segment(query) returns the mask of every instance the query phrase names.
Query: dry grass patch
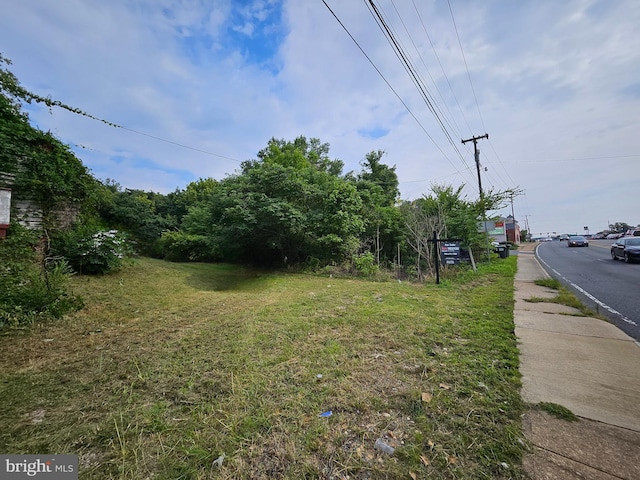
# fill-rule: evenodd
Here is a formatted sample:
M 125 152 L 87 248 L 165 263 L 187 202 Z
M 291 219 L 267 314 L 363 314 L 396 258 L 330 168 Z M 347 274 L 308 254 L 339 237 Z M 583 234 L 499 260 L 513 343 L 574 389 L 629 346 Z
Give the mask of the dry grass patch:
M 523 478 L 520 462 L 523 446 L 520 419 L 523 408 L 519 395 L 518 356 L 513 328 L 513 258 L 487 266 L 478 276 L 462 275 L 444 285 L 415 285 L 292 274 L 268 274 L 222 265 L 173 264 L 142 258 L 136 265 L 113 276 L 74 279 L 76 293 L 82 294 L 88 307 L 61 321 L 17 331 L 5 331 L 0 339 L 0 396 L 4 408 L 0 416 L 0 450 L 9 453 L 77 453 L 80 457 L 80 478 L 236 479 L 309 478 L 346 479 L 407 478 L 412 471 L 419 478 Z M 373 447 L 378 437 L 397 450 L 391 457 Z

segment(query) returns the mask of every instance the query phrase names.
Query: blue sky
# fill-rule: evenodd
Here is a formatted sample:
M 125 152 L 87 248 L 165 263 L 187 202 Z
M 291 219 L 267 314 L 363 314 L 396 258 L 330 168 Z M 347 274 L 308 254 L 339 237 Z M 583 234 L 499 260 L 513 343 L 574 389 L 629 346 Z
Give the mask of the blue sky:
M 12 70 L 29 90 L 50 96 L 131 130 L 118 129 L 60 110 L 29 106 L 31 121 L 68 143 L 98 178 L 111 178 L 126 187 L 167 193 L 203 176 L 220 179 L 236 170 L 241 161 L 254 158 L 271 137 L 292 140 L 301 134 L 331 144 L 331 156 L 345 161 L 345 171 L 360 170 L 360 163 L 371 150 L 385 150 L 384 163 L 397 166 L 403 200 L 428 194 L 432 184 L 463 185 L 468 199 L 476 199 L 478 190 L 472 144 L 461 145 L 460 140 L 488 133 L 489 140 L 480 140 L 483 188 L 498 190 L 519 187 L 525 194 L 515 198 L 514 211 L 522 226 L 527 219 L 533 233 L 599 231 L 612 222 L 640 223 L 637 201 L 640 173 L 640 2 L 633 0 L 594 0 L 450 1 L 438 0 L 375 0 L 418 73 L 456 147 L 452 146 L 362 0 L 325 0 L 374 65 L 363 54 L 321 0 L 135 0 L 22 0 L 0 0 L 0 52 L 13 61 Z M 510 206 L 496 213 L 510 214 Z

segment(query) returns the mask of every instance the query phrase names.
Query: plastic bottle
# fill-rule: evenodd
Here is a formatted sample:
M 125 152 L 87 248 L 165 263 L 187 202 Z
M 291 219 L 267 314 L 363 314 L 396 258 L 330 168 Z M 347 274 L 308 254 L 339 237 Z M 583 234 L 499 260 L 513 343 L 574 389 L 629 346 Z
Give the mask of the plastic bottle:
M 375 442 L 374 447 L 379 450 L 389 455 L 393 455 L 395 450 L 395 449 L 388 444 L 383 440 L 379 437 Z

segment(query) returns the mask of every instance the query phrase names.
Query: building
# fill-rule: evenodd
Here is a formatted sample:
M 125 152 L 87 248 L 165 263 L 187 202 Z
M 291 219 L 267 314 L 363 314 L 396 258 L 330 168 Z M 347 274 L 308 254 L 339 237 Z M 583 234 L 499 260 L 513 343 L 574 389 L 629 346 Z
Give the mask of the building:
M 0 238 L 4 238 L 12 220 L 31 230 L 43 230 L 46 224 L 48 228 L 61 229 L 69 229 L 78 217 L 80 208 L 78 204 L 68 201 L 58 202 L 45 218 L 45 214 L 39 203 L 27 195 L 21 195 L 15 188 L 15 174 L 0 171 Z
M 518 222 L 514 218 L 513 216 L 509 215 L 504 220 L 505 227 L 506 231 L 507 241 L 509 241 L 518 244 L 521 242 L 520 229 Z

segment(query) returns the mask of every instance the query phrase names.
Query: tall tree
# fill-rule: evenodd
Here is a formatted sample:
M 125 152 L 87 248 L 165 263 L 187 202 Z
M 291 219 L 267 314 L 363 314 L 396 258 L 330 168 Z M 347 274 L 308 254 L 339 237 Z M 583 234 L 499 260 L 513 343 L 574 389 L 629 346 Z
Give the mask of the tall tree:
M 378 186 L 383 194 L 385 206 L 394 206 L 399 196 L 399 183 L 396 171 L 396 166 L 390 167 L 382 163 L 382 158 L 386 152 L 381 150 L 369 152 L 365 157 L 365 159 L 360 165 L 364 168 L 359 175 L 358 180 Z
M 381 264 L 381 258 L 392 259 L 404 234 L 400 213 L 395 204 L 399 196 L 399 185 L 395 166 L 389 167 L 381 162 L 385 151 L 370 151 L 360 165 L 364 168 L 355 177 L 348 175 L 356 184 L 363 206 L 362 214 L 365 224 L 365 230 L 362 237 L 362 247 L 372 251 L 375 255 L 377 263 Z
M 304 262 L 313 258 L 322 263 L 341 261 L 352 253 L 357 246 L 357 237 L 363 228 L 360 216 L 361 201 L 353 184 L 335 175 L 339 163 L 328 159 L 328 147 L 315 141 L 309 142 L 303 137 L 299 137 L 293 142 L 272 139 L 258 155 L 258 160 L 243 162 L 240 172 L 221 181 L 209 200 L 210 233 L 226 260 L 273 265 Z

